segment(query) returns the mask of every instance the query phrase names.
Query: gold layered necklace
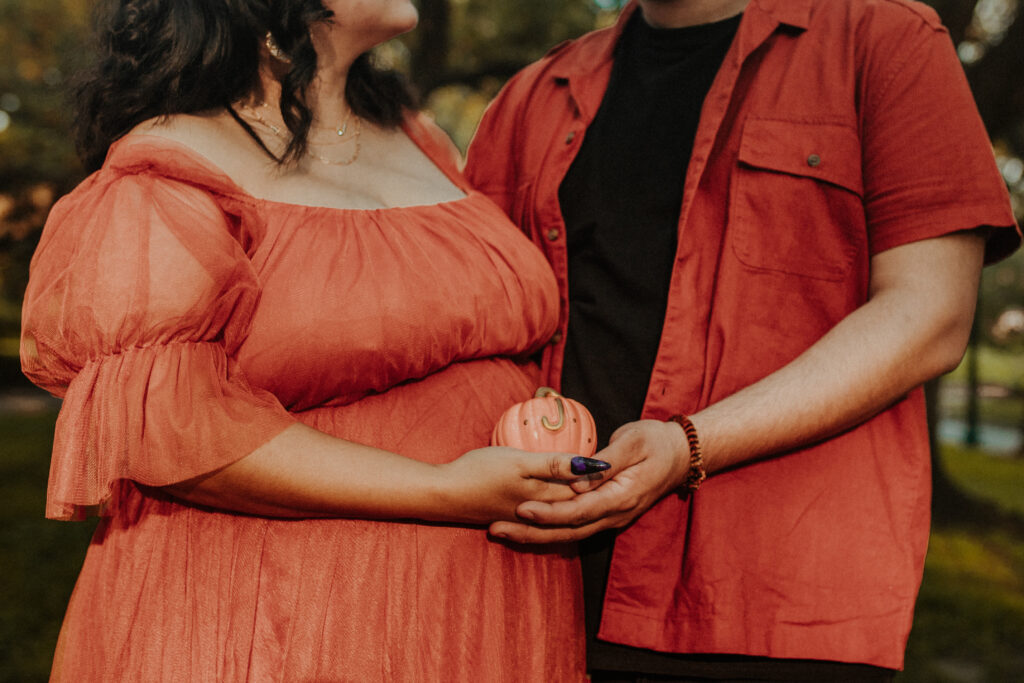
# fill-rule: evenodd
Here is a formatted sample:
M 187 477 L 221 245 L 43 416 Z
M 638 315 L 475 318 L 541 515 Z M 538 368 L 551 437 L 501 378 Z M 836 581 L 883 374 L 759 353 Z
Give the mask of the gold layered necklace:
M 308 148 L 306 154 L 310 157 L 326 165 L 339 166 L 349 166 L 358 159 L 361 149 L 361 139 L 362 119 L 350 111 L 348 115 L 340 125 L 331 128 L 337 139 L 329 143 L 317 144 L 321 147 L 335 146 L 350 143 L 354 145 L 352 150 L 347 158 L 335 159 L 323 155 Z M 283 142 L 288 143 L 288 134 L 286 130 L 265 118 L 260 112 L 261 109 L 270 109 L 270 105 L 265 102 L 260 102 L 256 105 L 242 104 L 242 110 L 261 126 Z M 353 130 L 349 135 L 349 127 L 351 123 Z

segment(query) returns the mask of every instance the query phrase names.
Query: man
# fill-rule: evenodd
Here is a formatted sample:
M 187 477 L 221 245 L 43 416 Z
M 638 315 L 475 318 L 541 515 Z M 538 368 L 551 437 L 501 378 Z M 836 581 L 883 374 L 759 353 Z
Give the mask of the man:
M 888 680 L 901 665 L 925 555 L 929 523 L 929 458 L 921 383 L 958 365 L 968 337 L 982 261 L 1003 257 L 1020 243 L 1006 192 L 949 38 L 930 8 L 901 0 L 640 0 L 627 6 L 616 26 L 561 46 L 514 78 L 489 108 L 469 152 L 467 173 L 544 249 L 558 276 L 562 300 L 561 326 L 543 356 L 547 382 L 592 408 L 606 447 L 597 456 L 614 464 L 607 479 L 584 484 L 573 502 L 521 505 L 522 523 L 495 523 L 491 533 L 521 543 L 580 539 L 588 613 L 588 660 L 595 680 Z

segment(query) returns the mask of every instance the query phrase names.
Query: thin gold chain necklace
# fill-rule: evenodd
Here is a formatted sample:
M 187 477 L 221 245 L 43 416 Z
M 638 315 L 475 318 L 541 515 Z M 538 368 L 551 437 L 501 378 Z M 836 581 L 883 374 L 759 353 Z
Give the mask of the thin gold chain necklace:
M 339 138 L 345 138 L 330 144 L 335 145 L 354 141 L 354 148 L 350 156 L 346 159 L 338 160 L 332 159 L 317 153 L 307 147 L 306 155 L 326 165 L 339 166 L 349 166 L 358 159 L 361 149 L 361 139 L 362 118 L 351 113 L 341 125 L 333 129 Z M 251 117 L 274 135 L 283 141 L 287 142 L 287 135 L 282 128 L 263 117 L 256 106 L 245 104 L 243 108 Z M 354 117 L 354 130 L 349 137 L 344 137 L 348 130 L 349 122 Z M 257 107 L 269 109 L 269 105 L 261 101 Z

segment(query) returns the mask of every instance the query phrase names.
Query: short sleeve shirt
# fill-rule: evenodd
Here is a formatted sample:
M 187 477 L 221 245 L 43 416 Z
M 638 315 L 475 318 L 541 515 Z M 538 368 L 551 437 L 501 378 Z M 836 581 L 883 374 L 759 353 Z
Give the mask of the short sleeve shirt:
M 868 299 L 871 257 L 899 245 L 989 225 L 988 259 L 1003 257 L 1021 243 L 1005 188 L 949 35 L 928 6 L 902 0 L 752 0 L 704 103 L 684 184 L 676 251 L 661 340 L 644 403 L 643 418 L 659 419 L 697 411 L 782 368 Z M 599 636 L 607 641 L 665 652 L 734 654 L 846 661 L 900 669 L 923 567 L 929 529 L 930 465 L 923 396 L 919 389 L 864 424 L 824 442 L 715 475 L 693 497 L 667 496 L 616 540 Z M 496 200 L 549 257 L 561 288 L 560 330 L 545 353 L 546 381 L 558 385 L 568 317 L 568 255 L 557 191 L 584 139 L 608 83 L 616 39 L 637 5 L 630 3 L 617 27 L 593 33 L 558 49 L 514 78 L 488 110 L 469 152 L 468 179 Z

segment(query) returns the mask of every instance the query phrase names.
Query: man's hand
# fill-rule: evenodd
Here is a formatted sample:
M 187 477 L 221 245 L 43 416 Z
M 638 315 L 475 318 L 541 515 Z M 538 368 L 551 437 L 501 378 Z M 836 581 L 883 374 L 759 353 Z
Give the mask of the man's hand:
M 705 467 L 709 474 L 826 439 L 873 416 L 928 379 L 954 368 L 960 362 L 970 331 L 984 250 L 984 238 L 978 231 L 965 231 L 894 247 L 872 257 L 869 300 L 846 317 L 807 350 L 784 367 L 753 384 L 690 415 L 700 435 Z M 581 539 L 601 530 L 626 526 L 684 480 L 689 466 L 688 449 L 684 432 L 676 423 L 641 421 L 622 426 L 599 456 L 613 465 L 605 482 L 574 482 L 571 488 L 582 493 L 565 502 L 522 502 L 516 510 L 523 523 L 501 522 L 490 525 L 491 534 L 519 542 L 541 543 Z
M 524 522 L 495 522 L 489 527 L 492 535 L 519 543 L 551 543 L 580 540 L 604 529 L 625 527 L 666 494 L 683 483 L 689 471 L 689 449 L 685 434 L 679 424 L 648 420 L 625 424 L 612 435 L 609 446 L 595 456 L 613 465 L 603 478 L 574 483 L 573 488 L 583 492 L 574 499 L 547 503 L 531 501 L 518 505 L 517 514 Z

